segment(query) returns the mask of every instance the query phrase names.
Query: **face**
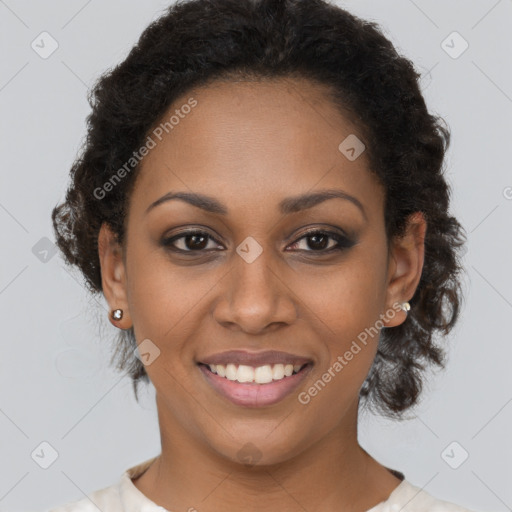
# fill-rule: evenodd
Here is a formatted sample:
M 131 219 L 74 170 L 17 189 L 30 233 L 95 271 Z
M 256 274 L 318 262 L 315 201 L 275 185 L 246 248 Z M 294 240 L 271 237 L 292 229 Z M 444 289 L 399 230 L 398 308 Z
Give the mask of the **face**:
M 208 449 L 214 454 L 237 462 L 245 450 L 253 450 L 263 465 L 287 460 L 328 436 L 345 435 L 355 429 L 359 391 L 375 358 L 379 330 L 401 324 L 407 316 L 395 304 L 412 298 L 423 266 L 424 219 L 416 214 L 404 239 L 387 244 L 384 222 L 384 190 L 369 171 L 365 153 L 351 160 L 339 148 L 341 141 L 358 132 L 328 100 L 323 89 L 305 81 L 277 80 L 270 82 L 217 83 L 188 93 L 174 103 L 164 121 L 179 109 L 179 121 L 163 136 L 150 135 L 156 144 L 144 158 L 130 200 L 124 250 L 116 247 L 106 226 L 101 229 L 100 238 L 103 290 L 111 308 L 122 308 L 125 316 L 115 325 L 126 330 L 133 325 L 138 345 L 144 340 L 147 373 L 155 387 L 162 429 Z M 286 352 L 285 360 L 251 360 L 245 365 L 254 368 L 273 362 L 309 362 L 298 374 L 278 380 L 280 369 L 270 365 L 272 383 L 238 383 L 213 373 L 202 364 L 212 362 L 214 355 L 233 350 L 254 354 L 270 351 Z M 178 198 L 157 201 L 168 194 L 197 194 L 192 202 Z M 242 361 L 232 354 L 226 358 L 236 365 Z M 269 368 L 256 372 L 267 379 Z M 316 195 L 331 190 L 331 197 Z

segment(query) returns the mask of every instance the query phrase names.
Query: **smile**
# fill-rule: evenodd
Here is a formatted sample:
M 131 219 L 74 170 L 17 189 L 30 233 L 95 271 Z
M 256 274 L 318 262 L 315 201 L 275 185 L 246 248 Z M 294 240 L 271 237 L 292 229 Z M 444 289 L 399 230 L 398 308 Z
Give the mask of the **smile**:
M 304 379 L 312 368 L 312 363 L 307 363 L 302 365 L 282 364 L 266 365 L 255 367 L 244 365 L 238 365 L 229 363 L 225 365 L 217 364 L 206 365 L 200 362 L 198 365 L 207 382 L 214 390 L 234 404 L 249 407 L 260 407 L 274 404 L 282 400 L 294 390 Z
M 255 367 L 244 365 L 238 365 L 232 363 L 225 365 L 208 365 L 210 370 L 220 376 L 229 380 L 244 383 L 250 383 L 265 384 L 274 381 L 281 380 L 286 377 L 290 377 L 292 374 L 297 373 L 305 365 L 282 364 L 266 365 Z

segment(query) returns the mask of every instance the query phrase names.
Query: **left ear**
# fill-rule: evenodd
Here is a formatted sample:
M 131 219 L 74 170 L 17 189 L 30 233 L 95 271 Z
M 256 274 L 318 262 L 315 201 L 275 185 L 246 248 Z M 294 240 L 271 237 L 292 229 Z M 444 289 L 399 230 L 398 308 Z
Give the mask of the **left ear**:
M 384 327 L 391 327 L 402 324 L 406 317 L 406 312 L 398 310 L 396 305 L 409 300 L 414 294 L 421 278 L 424 261 L 424 245 L 427 223 L 422 212 L 415 212 L 408 217 L 405 231 L 403 236 L 390 241 L 390 253 L 388 271 L 388 283 L 386 301 L 387 308 L 395 310 L 399 314 L 394 314 L 391 319 L 386 313 L 383 319 Z
M 126 288 L 126 273 L 125 266 L 123 262 L 122 249 L 111 229 L 106 222 L 102 222 L 98 236 L 98 252 L 100 264 L 102 284 L 102 290 L 110 309 L 109 320 L 114 326 L 124 330 L 128 329 L 133 325 L 129 309 Z M 111 315 L 112 310 L 120 308 L 123 312 L 122 319 L 118 320 L 113 319 Z

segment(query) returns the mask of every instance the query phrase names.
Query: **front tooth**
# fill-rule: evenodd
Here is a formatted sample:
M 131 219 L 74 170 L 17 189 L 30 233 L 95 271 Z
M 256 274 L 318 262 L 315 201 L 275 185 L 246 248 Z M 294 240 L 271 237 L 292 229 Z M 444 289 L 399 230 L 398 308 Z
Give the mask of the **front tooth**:
M 237 380 L 242 383 L 245 382 L 253 382 L 254 380 L 254 370 L 252 367 L 244 365 L 239 365 L 238 370 L 236 376 L 236 380 Z
M 243 383 L 254 382 L 258 384 L 263 384 L 272 382 L 272 380 L 276 381 L 291 376 L 293 372 L 297 372 L 303 366 L 299 365 L 285 364 L 265 365 L 255 368 L 251 366 L 230 364 L 226 365 L 208 365 L 211 371 L 222 377 L 226 378 L 232 381 L 238 381 Z
M 272 369 L 270 365 L 263 365 L 265 366 L 257 367 L 254 373 L 254 379 L 256 383 L 261 384 L 267 383 L 271 382 L 273 378 L 273 374 Z
M 273 379 L 275 380 L 279 380 L 283 378 L 285 374 L 284 373 L 284 365 L 282 364 L 275 364 L 273 368 Z
M 233 381 L 234 380 L 236 380 L 237 376 L 237 367 L 233 364 L 228 364 L 226 367 L 226 378 Z

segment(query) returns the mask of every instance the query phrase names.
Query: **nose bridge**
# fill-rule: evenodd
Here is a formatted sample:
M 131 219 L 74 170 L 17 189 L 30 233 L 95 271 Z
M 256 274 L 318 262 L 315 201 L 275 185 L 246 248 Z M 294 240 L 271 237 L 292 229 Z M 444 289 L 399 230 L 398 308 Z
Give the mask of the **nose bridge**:
M 250 238 L 240 244 L 237 249 L 237 254 L 234 258 L 233 265 L 234 265 L 233 274 L 234 283 L 236 287 L 235 291 L 244 295 L 252 293 L 268 295 L 269 297 L 274 295 L 273 291 L 277 287 L 275 281 L 277 279 L 276 272 L 272 270 L 272 264 L 273 254 L 270 248 L 262 248 L 254 239 Z
M 248 331 L 257 332 L 272 323 L 287 323 L 292 322 L 295 315 L 295 307 L 286 286 L 281 282 L 283 278 L 277 274 L 275 260 L 272 249 L 262 247 L 255 239 L 248 237 L 237 248 L 232 261 L 233 269 L 229 272 L 221 308 L 217 313 L 217 319 L 222 322 L 236 323 L 243 329 Z

